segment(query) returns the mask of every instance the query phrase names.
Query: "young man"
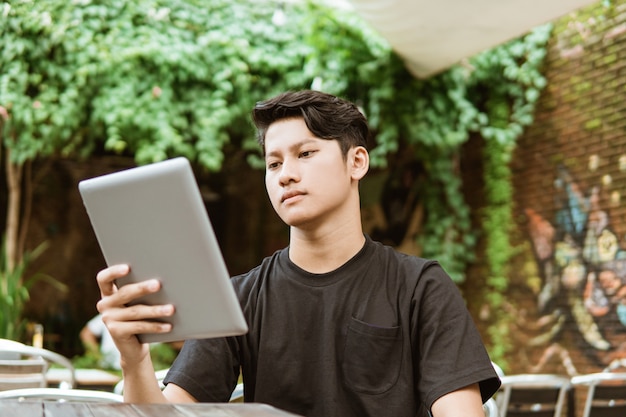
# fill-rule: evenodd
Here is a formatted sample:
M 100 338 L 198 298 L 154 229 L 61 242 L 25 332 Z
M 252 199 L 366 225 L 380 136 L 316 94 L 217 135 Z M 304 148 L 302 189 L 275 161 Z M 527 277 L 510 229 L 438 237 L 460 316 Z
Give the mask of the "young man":
M 87 323 L 81 330 L 79 334 L 80 339 L 87 353 L 95 357 L 99 358 L 99 363 L 103 368 L 120 370 L 120 355 L 111 336 L 102 320 L 102 316 L 98 314 L 87 322 Z
M 289 246 L 267 258 L 256 268 L 232 279 L 250 329 L 248 334 L 238 337 L 187 341 L 167 376 L 163 393 L 156 383 L 147 345 L 141 345 L 134 334 L 170 331 L 169 325 L 148 321 L 173 314 L 173 305 L 124 307 L 131 299 L 160 290 L 156 279 L 116 288 L 113 281 L 129 272 L 125 264 L 108 268 L 97 274 L 102 297 L 97 305 L 120 351 L 125 381 L 125 400 L 132 402 L 227 401 L 242 369 L 246 401 L 266 403 L 300 415 L 326 417 L 374 416 L 415 417 L 431 412 L 433 417 L 483 417 L 482 404 L 499 388 L 499 381 L 473 322 L 454 283 L 436 262 L 405 255 L 371 240 L 363 234 L 360 216 L 359 183 L 369 169 L 367 145 L 369 131 L 366 119 L 353 104 L 333 96 L 315 91 L 288 92 L 256 105 L 253 115 L 266 161 L 266 188 L 275 211 L 290 228 Z

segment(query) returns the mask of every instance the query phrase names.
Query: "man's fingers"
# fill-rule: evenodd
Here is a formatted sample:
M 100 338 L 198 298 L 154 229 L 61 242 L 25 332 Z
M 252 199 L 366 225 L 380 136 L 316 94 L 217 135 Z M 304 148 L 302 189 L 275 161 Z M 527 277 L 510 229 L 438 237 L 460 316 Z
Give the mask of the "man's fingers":
M 119 309 L 114 313 L 110 312 L 110 318 L 116 321 L 137 321 L 158 319 L 172 316 L 175 311 L 174 306 L 170 304 L 152 306 L 140 304 L 131 306 Z
M 124 264 L 115 265 L 102 270 L 97 274 L 96 279 L 101 292 L 102 297 L 105 297 L 111 295 L 116 291 L 115 280 L 123 277 L 127 275 L 130 270 L 129 266 Z
M 128 304 L 137 299 L 144 296 L 158 292 L 161 288 L 161 282 L 155 278 L 132 284 L 127 284 L 117 289 L 116 296 L 116 301 L 120 304 Z
M 130 335 L 148 333 L 162 333 L 170 331 L 172 327 L 171 324 L 159 321 L 159 320 L 174 315 L 175 309 L 172 304 L 158 306 L 138 305 L 123 308 L 108 310 L 103 314 L 103 318 L 111 334 L 114 336 L 122 337 Z
M 109 325 L 109 331 L 114 338 L 128 337 L 129 335 L 133 335 L 151 333 L 166 333 L 172 330 L 172 326 L 170 323 L 155 321 L 133 321 L 129 322 L 114 322 Z
M 103 313 L 106 309 L 124 307 L 130 304 L 134 304 L 133 302 L 141 297 L 158 292 L 161 287 L 161 282 L 155 279 L 151 279 L 136 283 L 124 285 L 122 287 L 118 288 L 114 286 L 113 292 L 108 296 L 102 295 L 96 306 L 99 312 Z M 139 319 L 136 317 L 126 317 L 125 320 L 134 320 Z M 132 309 L 128 311 L 131 313 L 136 311 L 136 309 Z M 106 283 L 101 285 L 107 285 Z

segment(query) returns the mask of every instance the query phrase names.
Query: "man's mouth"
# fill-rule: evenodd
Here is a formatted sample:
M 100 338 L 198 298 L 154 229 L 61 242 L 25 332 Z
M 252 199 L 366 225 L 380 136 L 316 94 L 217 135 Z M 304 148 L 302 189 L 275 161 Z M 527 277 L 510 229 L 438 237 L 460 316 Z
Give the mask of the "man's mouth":
M 286 201 L 287 200 L 304 194 L 302 192 L 295 190 L 291 190 L 293 191 L 285 191 L 281 197 L 281 203 Z

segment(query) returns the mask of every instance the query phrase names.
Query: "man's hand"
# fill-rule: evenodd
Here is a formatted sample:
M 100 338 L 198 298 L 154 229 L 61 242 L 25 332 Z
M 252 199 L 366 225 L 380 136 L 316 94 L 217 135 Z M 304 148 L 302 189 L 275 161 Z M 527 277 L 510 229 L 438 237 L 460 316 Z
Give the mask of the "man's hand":
M 171 324 L 154 321 L 157 319 L 174 315 L 174 308 L 171 304 L 152 306 L 140 304 L 130 306 L 129 304 L 140 297 L 158 292 L 162 286 L 156 278 L 136 283 L 128 284 L 118 288 L 114 281 L 125 276 L 130 272 L 129 266 L 122 264 L 109 267 L 97 273 L 97 280 L 101 294 L 101 298 L 97 304 L 97 309 L 102 315 L 102 319 L 110 333 L 122 357 L 122 368 L 134 366 L 144 361 L 149 355 L 149 345 L 140 343 L 136 335 L 146 333 L 165 333 L 171 331 Z

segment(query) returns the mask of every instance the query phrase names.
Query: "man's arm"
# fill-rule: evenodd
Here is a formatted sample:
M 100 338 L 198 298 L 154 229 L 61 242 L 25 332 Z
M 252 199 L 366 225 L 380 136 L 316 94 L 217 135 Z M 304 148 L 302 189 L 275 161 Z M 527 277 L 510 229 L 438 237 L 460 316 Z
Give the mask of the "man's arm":
M 166 387 L 163 392 L 168 401 L 172 403 L 176 403 L 197 402 L 197 400 L 186 391 L 182 388 L 170 382 Z
M 123 366 L 124 382 L 124 401 L 132 403 L 146 403 L 144 402 L 157 403 L 167 402 L 174 403 L 184 403 L 197 402 L 197 400 L 182 388 L 172 383 L 169 384 L 162 390 L 156 378 L 151 359 L 149 355 L 144 362 L 129 366 Z
M 476 383 L 444 395 L 435 401 L 432 406 L 431 411 L 433 417 L 485 417 L 482 405 L 482 398 L 478 384 Z
M 91 354 L 99 357 L 100 353 L 99 341 L 95 334 L 93 334 L 87 325 L 82 328 L 80 332 L 79 337 L 86 351 Z

